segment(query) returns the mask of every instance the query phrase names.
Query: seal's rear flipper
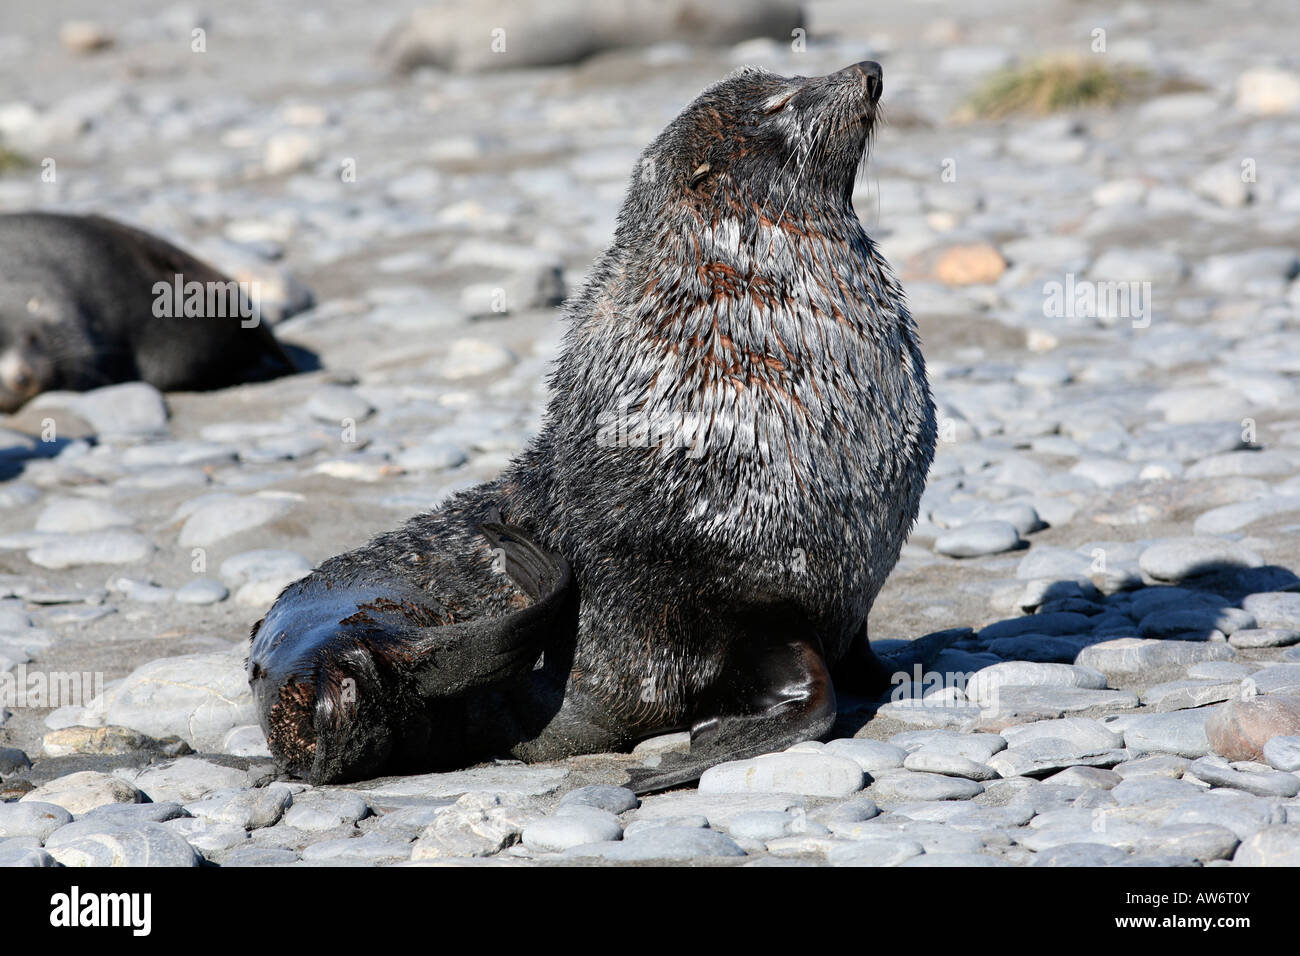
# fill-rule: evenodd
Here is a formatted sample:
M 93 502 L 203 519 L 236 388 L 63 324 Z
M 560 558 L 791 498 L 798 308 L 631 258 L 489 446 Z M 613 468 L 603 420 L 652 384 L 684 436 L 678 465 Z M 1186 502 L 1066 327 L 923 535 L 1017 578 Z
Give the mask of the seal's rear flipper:
M 316 784 L 356 779 L 389 769 L 455 758 L 460 742 L 438 719 L 451 702 L 472 690 L 530 673 L 552 638 L 571 591 L 570 567 L 562 557 L 546 551 L 517 529 L 493 523 L 481 529 L 498 556 L 501 571 L 533 600 L 527 607 L 501 615 L 449 623 L 450 612 L 434 596 L 399 579 L 350 579 L 319 571 L 289 586 L 254 632 L 248 673 L 271 752 L 282 765 Z
M 793 641 L 786 644 L 756 650 L 747 667 L 732 668 L 732 685 L 722 689 L 721 703 L 727 710 L 692 727 L 690 753 L 665 755 L 657 767 L 631 769 L 627 786 L 640 795 L 698 781 L 704 771 L 717 764 L 781 750 L 798 742 L 821 737 L 832 727 L 836 716 L 836 700 L 830 676 L 819 649 L 804 641 Z

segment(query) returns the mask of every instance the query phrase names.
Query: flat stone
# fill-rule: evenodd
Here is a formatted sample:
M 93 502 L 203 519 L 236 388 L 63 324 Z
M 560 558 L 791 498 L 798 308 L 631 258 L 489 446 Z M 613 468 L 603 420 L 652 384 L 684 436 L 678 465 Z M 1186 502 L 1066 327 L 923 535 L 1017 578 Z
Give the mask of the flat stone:
M 926 800 L 966 800 L 978 795 L 984 788 L 981 784 L 973 780 L 931 773 L 925 773 L 903 770 L 882 773 L 874 779 L 870 791 L 872 798 L 879 802 L 896 803 Z
M 524 828 L 522 838 L 524 845 L 539 852 L 559 852 L 572 847 L 621 839 L 623 831 L 615 814 L 605 810 L 574 805 L 569 807 L 569 812 L 539 820 Z
M 1127 853 L 1120 848 L 1097 843 L 1069 843 L 1048 848 L 1036 854 L 1032 865 L 1038 867 L 1102 867 L 1115 865 L 1127 857 Z
M 700 778 L 699 793 L 704 794 L 751 792 L 778 792 L 830 797 L 842 797 L 862 789 L 864 782 L 863 771 L 856 762 L 848 758 L 825 754 L 783 753 L 766 755 L 748 760 L 728 762 L 709 768 Z
M 1252 614 L 1261 628 L 1280 628 L 1300 630 L 1300 593 L 1292 592 L 1264 592 L 1245 596 L 1242 602 L 1243 609 Z
M 370 786 L 358 786 L 353 788 L 369 797 L 456 797 L 473 792 L 487 792 L 499 794 L 540 795 L 552 793 L 560 787 L 569 774 L 568 769 L 515 766 L 488 766 L 455 772 L 426 774 L 394 779 Z
M 1119 638 L 1094 644 L 1083 649 L 1076 659 L 1076 664 L 1092 668 L 1103 673 L 1110 683 L 1121 684 L 1140 682 L 1145 683 L 1181 678 L 1191 664 L 1207 661 L 1230 661 L 1236 657 L 1236 651 L 1225 643 L 1169 642 L 1153 639 Z
M 1158 581 L 1181 581 L 1220 571 L 1225 568 L 1257 568 L 1264 564 L 1263 559 L 1257 554 L 1235 543 L 1212 537 L 1188 537 L 1165 540 L 1148 548 L 1139 556 L 1139 566 L 1143 572 Z
M 283 813 L 283 824 L 298 829 L 312 831 L 330 830 L 342 825 L 352 825 L 369 814 L 369 808 L 365 799 L 357 793 L 340 790 L 311 790 L 295 795 L 291 806 Z
M 193 605 L 210 605 L 224 600 L 229 596 L 229 591 L 222 583 L 208 579 L 197 579 L 187 583 L 175 591 L 174 598 L 178 603 Z
M 84 814 L 97 807 L 112 803 L 139 803 L 145 799 L 144 794 L 133 784 L 112 775 L 96 771 L 83 771 L 57 778 L 24 794 L 19 802 L 47 803 L 58 805 L 74 815 Z
M 909 755 L 903 765 L 909 771 L 927 772 L 979 781 L 993 779 L 998 776 L 997 771 L 985 764 L 976 762 L 960 755 L 921 751 Z
M 796 795 L 773 793 L 702 794 L 697 792 L 688 791 L 650 795 L 642 798 L 642 805 L 636 812 L 636 822 L 671 817 L 705 816 L 710 827 L 726 830 L 736 815 L 746 812 L 763 811 L 786 811 L 802 805 L 802 798 Z
M 1022 547 L 1023 543 L 1015 526 L 1009 522 L 996 520 L 970 522 L 940 535 L 935 541 L 933 550 L 942 555 L 957 558 L 965 558 L 1002 553 Z
M 248 771 L 220 765 L 198 757 L 183 757 L 149 766 L 137 771 L 119 770 L 116 774 L 130 781 L 155 802 L 172 801 L 183 805 L 197 801 L 214 790 L 248 787 L 253 782 Z
M 58 865 L 57 861 L 46 851 L 38 847 L 34 847 L 23 844 L 21 840 L 2 840 L 0 844 L 0 868 L 37 867 L 54 867 Z
M 825 749 L 826 753 L 854 760 L 864 772 L 869 773 L 901 767 L 908 752 L 901 747 L 878 741 L 862 739 L 843 738 L 827 742 Z
M 1233 857 L 1233 864 L 1238 866 L 1267 867 L 1300 867 L 1300 824 L 1289 824 L 1265 827 L 1244 840 Z
M 1199 707 L 1226 701 L 1240 693 L 1241 680 L 1189 680 L 1169 682 L 1152 686 L 1140 696 L 1143 704 L 1159 712 L 1166 712 Z
M 1219 765 L 1211 759 L 1203 758 L 1193 762 L 1189 770 L 1197 778 L 1217 787 L 1225 787 L 1246 792 L 1258 796 L 1282 798 L 1290 798 L 1300 793 L 1300 778 L 1293 773 L 1274 771 L 1243 772 Z
M 1266 742 L 1262 750 L 1263 757 L 1270 766 L 1278 770 L 1292 772 L 1300 771 L 1300 735 L 1290 735 L 1286 736 L 1274 736 Z
M 213 798 L 190 804 L 186 809 L 195 816 L 213 822 L 240 826 L 249 830 L 271 826 L 278 822 L 284 813 L 293 804 L 293 793 L 287 786 L 273 785 L 264 788 L 240 790 L 227 796 Z
M 1112 769 L 1083 766 L 1071 766 L 1047 778 L 1047 783 L 1075 787 L 1086 787 L 1101 790 L 1111 790 L 1124 779 Z
M 1234 647 L 1243 648 L 1285 647 L 1300 643 L 1300 630 L 1288 628 L 1271 627 L 1269 628 L 1253 628 L 1240 630 L 1230 635 L 1228 640 Z
M 1103 723 L 1109 728 L 1123 733 L 1126 748 L 1133 753 L 1164 753 L 1191 758 L 1203 756 L 1210 752 L 1210 744 L 1206 730 L 1206 724 L 1215 708 L 1199 708 L 1168 713 L 1120 715 L 1102 717 Z
M 43 842 L 52 832 L 73 821 L 72 814 L 62 806 L 33 800 L 10 803 L 0 803 L 0 839 L 19 837 L 34 837 Z
M 921 855 L 926 851 L 920 842 L 903 837 L 882 837 L 874 839 L 864 839 L 837 846 L 828 853 L 827 858 L 830 865 L 840 867 L 887 867 L 898 866 L 907 860 Z
M 343 862 L 363 864 L 375 864 L 379 862 L 410 859 L 412 852 L 412 845 L 406 841 L 394 839 L 378 833 L 367 833 L 355 838 L 342 838 L 322 841 L 308 845 L 302 851 L 302 860 L 310 862 Z
M 1221 825 L 1233 831 L 1239 838 L 1246 840 L 1254 833 L 1264 827 L 1285 822 L 1286 815 L 1281 806 L 1274 801 L 1233 790 L 1209 791 L 1174 808 L 1164 819 L 1162 826 L 1190 823 Z
M 1093 669 L 1064 664 L 1021 662 L 1005 662 L 982 669 L 970 678 L 965 689 L 968 698 L 985 706 L 996 706 L 996 699 L 1002 687 L 1009 686 L 1062 687 L 1092 689 L 1106 689 L 1106 679 L 1103 674 Z
M 1175 638 L 1185 640 L 1213 640 L 1215 635 L 1231 635 L 1237 631 L 1254 627 L 1256 620 L 1252 614 L 1232 607 L 1214 609 L 1206 607 L 1177 610 L 1158 610 L 1144 617 L 1139 624 L 1139 632 L 1143 638 Z
M 578 788 L 565 794 L 560 800 L 559 807 L 572 806 L 594 808 L 617 814 L 637 808 L 641 803 L 634 792 L 624 787 L 598 785 Z
M 198 751 L 216 751 L 220 749 L 225 735 L 232 727 L 257 723 L 257 713 L 244 665 L 245 648 L 235 647 L 229 652 L 186 655 L 155 660 L 136 668 L 117 689 L 107 707 L 106 718 L 108 723 L 132 728 L 157 737 L 178 735 Z
M 1174 779 L 1180 778 L 1191 762 L 1189 758 L 1165 754 L 1155 755 L 1131 759 L 1114 767 L 1113 771 L 1126 780 L 1152 777 Z
M 50 853 L 62 866 L 77 867 L 198 867 L 202 861 L 199 853 L 182 837 L 171 831 L 165 824 L 144 823 L 130 827 L 107 824 L 94 832 L 84 834 L 77 839 L 48 849 Z
M 621 841 L 601 842 L 574 847 L 564 852 L 567 857 L 597 857 L 614 861 L 636 861 L 653 860 L 676 861 L 744 856 L 745 852 L 729 836 L 712 829 L 658 827 L 642 831 Z
M 155 550 L 154 545 L 142 535 L 128 531 L 101 531 L 51 539 L 27 552 L 28 559 L 39 566 L 54 569 L 60 569 L 99 564 L 130 564 L 143 561 Z
M 187 517 L 179 535 L 178 543 L 182 548 L 205 547 L 246 531 L 256 528 L 283 517 L 293 510 L 294 501 L 286 497 L 273 497 L 253 496 L 245 497 L 229 496 L 201 506 Z

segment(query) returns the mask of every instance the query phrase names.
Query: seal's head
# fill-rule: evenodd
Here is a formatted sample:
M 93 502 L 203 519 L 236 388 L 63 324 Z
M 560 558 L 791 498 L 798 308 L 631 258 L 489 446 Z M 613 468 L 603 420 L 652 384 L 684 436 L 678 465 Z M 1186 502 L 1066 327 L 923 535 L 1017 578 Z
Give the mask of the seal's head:
M 632 229 L 684 205 L 709 220 L 738 217 L 754 211 L 773 220 L 796 203 L 808 208 L 832 206 L 848 211 L 856 172 L 864 157 L 876 121 L 883 76 L 878 63 L 865 61 L 828 75 L 817 77 L 784 77 L 756 67 L 745 67 L 702 92 L 644 151 L 619 223 Z
M 110 348 L 98 339 L 95 327 L 77 302 L 70 297 L 55 295 L 27 283 L 1 283 L 0 288 L 0 412 L 11 413 L 38 394 L 58 389 L 85 390 L 119 380 L 107 378 L 98 368 L 100 362 L 119 362 L 121 349 Z

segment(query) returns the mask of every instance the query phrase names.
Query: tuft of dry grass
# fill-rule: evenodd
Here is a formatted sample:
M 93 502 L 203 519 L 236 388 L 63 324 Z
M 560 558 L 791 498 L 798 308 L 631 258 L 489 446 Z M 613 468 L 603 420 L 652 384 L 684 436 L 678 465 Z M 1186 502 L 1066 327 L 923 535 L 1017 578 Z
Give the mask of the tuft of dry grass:
M 1110 67 L 1096 60 L 1079 57 L 1059 57 L 1044 59 L 995 73 L 975 92 L 961 112 L 969 118 L 998 119 L 1017 114 L 1046 115 L 1063 110 L 1096 106 L 1107 107 L 1138 94 L 1146 78 L 1145 72 L 1131 67 Z
M 33 164 L 27 157 L 0 144 L 0 176 L 10 172 L 30 168 Z

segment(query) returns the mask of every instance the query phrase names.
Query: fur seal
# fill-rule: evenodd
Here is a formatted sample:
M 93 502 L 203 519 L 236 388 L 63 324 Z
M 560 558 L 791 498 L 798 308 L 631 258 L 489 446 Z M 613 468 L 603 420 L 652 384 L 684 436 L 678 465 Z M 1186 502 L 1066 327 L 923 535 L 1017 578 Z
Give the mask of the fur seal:
M 32 212 L 0 215 L 0 411 L 11 412 L 38 393 L 56 389 L 80 391 L 124 381 L 143 380 L 162 390 L 208 390 L 292 373 L 295 369 L 267 327 L 250 314 L 253 305 L 234 281 L 163 239 L 103 217 Z
M 875 122 L 882 80 L 879 64 L 864 62 L 824 77 L 789 77 L 747 67 L 705 90 L 645 150 L 619 217 L 615 239 L 567 310 L 569 325 L 541 432 L 502 475 L 356 550 L 330 559 L 284 592 L 253 632 L 248 673 L 272 753 L 283 767 L 316 783 L 459 766 L 506 754 L 529 761 L 624 749 L 650 736 L 689 728 L 692 748 L 632 777 L 640 793 L 690 782 L 708 767 L 824 735 L 836 717 L 835 688 L 878 691 L 889 679 L 867 641 L 867 615 L 915 520 L 936 440 L 935 415 L 917 335 L 900 287 L 852 209 L 851 190 Z

